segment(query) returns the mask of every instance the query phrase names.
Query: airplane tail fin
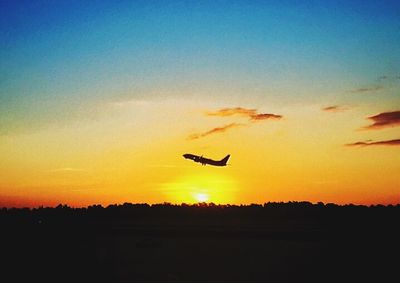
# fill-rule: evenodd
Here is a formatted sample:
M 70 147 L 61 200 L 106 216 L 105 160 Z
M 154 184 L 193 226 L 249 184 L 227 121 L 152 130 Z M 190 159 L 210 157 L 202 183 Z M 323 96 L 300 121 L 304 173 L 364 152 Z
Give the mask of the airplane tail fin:
M 230 157 L 230 154 L 227 155 L 227 156 L 223 158 L 220 162 L 224 164 L 225 166 L 227 162 Z

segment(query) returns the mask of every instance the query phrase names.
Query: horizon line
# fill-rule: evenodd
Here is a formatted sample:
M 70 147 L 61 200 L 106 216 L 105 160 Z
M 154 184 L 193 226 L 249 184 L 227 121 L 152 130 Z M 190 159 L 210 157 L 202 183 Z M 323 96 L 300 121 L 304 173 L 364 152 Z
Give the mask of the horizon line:
M 355 207 L 367 207 L 365 208 L 374 207 L 396 207 L 400 206 L 400 203 L 392 204 L 391 203 L 385 204 L 380 203 L 372 204 L 357 204 L 351 203 L 339 204 L 331 202 L 321 202 L 323 201 L 313 202 L 304 200 L 302 201 L 270 201 L 262 203 L 236 204 L 218 204 L 213 202 L 177 203 L 166 202 L 156 203 L 133 203 L 129 202 L 119 203 L 112 203 L 103 206 L 102 204 L 97 203 L 85 206 L 71 206 L 67 204 L 60 203 L 56 205 L 52 206 L 39 205 L 37 206 L 23 206 L 19 207 L 13 206 L 0 206 L 0 210 L 6 210 L 19 209 L 23 210 L 30 209 L 28 210 L 43 209 L 55 209 L 59 208 L 74 209 L 79 209 L 100 208 L 105 209 L 113 207 L 134 206 L 146 206 L 150 208 L 159 206 L 186 207 L 200 207 L 204 208 L 211 207 L 219 207 L 223 208 L 230 207 L 265 207 L 269 205 L 275 205 L 304 204 L 312 206 L 320 206 Z

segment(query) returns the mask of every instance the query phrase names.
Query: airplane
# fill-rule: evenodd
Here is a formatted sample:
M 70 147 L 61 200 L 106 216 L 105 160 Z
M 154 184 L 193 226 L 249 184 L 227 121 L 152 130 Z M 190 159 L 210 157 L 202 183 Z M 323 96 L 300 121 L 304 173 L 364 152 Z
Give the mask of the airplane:
M 219 166 L 226 166 L 227 164 L 227 162 L 230 157 L 230 155 L 229 154 L 222 159 L 220 160 L 214 160 L 206 158 L 202 157 L 204 156 L 199 156 L 191 154 L 185 154 L 182 156 L 186 159 L 190 159 L 194 161 L 195 162 L 201 163 L 203 165 L 210 164 L 208 165 Z

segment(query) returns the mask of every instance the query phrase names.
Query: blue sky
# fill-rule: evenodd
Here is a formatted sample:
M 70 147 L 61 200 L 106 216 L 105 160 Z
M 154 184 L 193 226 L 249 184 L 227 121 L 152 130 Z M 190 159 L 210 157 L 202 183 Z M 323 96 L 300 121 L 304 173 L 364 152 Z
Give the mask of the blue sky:
M 394 77 L 399 74 L 400 48 L 400 4 L 396 1 L 271 1 L 166 1 L 112 1 L 2 1 L 0 11 L 0 62 L 0 92 L 2 128 L 26 119 L 42 123 L 52 117 L 67 118 L 84 106 L 105 100 L 120 100 L 153 96 L 158 100 L 170 96 L 206 97 L 241 90 L 236 96 L 254 97 L 254 103 L 265 97 L 276 103 L 305 102 L 336 95 L 349 89 L 376 84 L 377 77 L 385 75 Z M 161 95 L 159 89 L 165 90 Z

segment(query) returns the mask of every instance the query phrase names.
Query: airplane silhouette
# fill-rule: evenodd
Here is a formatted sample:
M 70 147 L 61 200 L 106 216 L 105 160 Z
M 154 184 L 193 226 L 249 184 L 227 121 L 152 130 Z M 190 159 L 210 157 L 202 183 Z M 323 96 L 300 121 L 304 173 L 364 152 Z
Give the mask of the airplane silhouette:
M 190 159 L 194 161 L 195 162 L 201 163 L 203 165 L 210 164 L 208 165 L 219 166 L 226 166 L 227 164 L 227 162 L 230 156 L 229 154 L 222 159 L 220 160 L 214 160 L 206 158 L 202 157 L 204 156 L 199 156 L 191 154 L 185 154 L 182 156 L 186 159 Z

